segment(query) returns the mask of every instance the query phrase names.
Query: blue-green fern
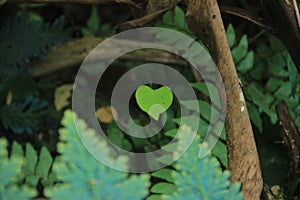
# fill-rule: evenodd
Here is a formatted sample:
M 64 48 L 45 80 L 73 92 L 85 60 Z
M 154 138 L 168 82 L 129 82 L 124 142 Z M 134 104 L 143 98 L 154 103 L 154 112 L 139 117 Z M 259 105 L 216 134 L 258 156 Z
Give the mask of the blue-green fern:
M 135 200 L 142 199 L 148 195 L 149 177 L 147 174 L 136 176 L 138 175 L 132 175 L 128 177 L 128 174 L 123 172 L 117 171 L 104 165 L 94 158 L 87 150 L 79 138 L 78 131 L 80 131 L 85 139 L 89 138 L 90 140 L 101 153 L 108 159 L 112 159 L 112 149 L 109 149 L 106 142 L 96 139 L 96 134 L 94 130 L 88 129 L 84 121 L 75 124 L 74 117 L 77 116 L 68 110 L 65 115 L 62 121 L 63 128 L 60 131 L 60 141 L 58 144 L 58 151 L 61 155 L 55 161 L 52 170 L 57 176 L 60 182 L 52 187 L 48 187 L 45 191 L 46 196 L 52 199 L 72 199 L 76 200 L 87 199 L 126 199 Z M 120 165 L 127 166 L 127 157 L 119 157 L 116 161 Z
M 240 184 L 237 183 L 231 184 L 229 180 L 230 175 L 228 171 L 224 171 L 223 172 L 217 159 L 210 154 L 201 160 L 198 156 L 201 145 L 206 145 L 201 143 L 201 139 L 198 135 L 190 147 L 188 149 L 176 162 L 173 166 L 176 169 L 166 168 L 152 173 L 152 176 L 165 180 L 151 187 L 151 191 L 156 194 L 150 196 L 147 200 L 170 199 L 168 200 L 183 199 L 187 199 L 192 200 L 196 199 L 205 200 L 218 200 L 223 199 L 238 200 L 242 199 L 242 195 L 240 192 Z M 183 150 L 191 132 L 191 128 L 184 126 L 179 130 L 183 133 L 179 139 L 181 142 L 177 143 L 177 147 L 174 155 L 177 156 L 177 151 Z
M 0 138 L 0 161 L 1 159 L 0 166 L 0 199 L 3 200 L 9 200 L 13 199 L 24 200 L 29 199 L 35 196 L 36 196 L 36 190 L 31 188 L 27 185 L 26 184 L 22 184 L 22 179 L 19 177 L 23 175 L 22 170 L 23 165 L 24 166 L 25 162 L 30 162 L 30 160 L 25 161 L 25 159 L 21 156 L 14 156 L 8 157 L 7 146 L 7 142 L 4 138 Z
M 200 143 L 200 139 L 201 138 L 197 137 L 189 148 L 180 158 L 175 165 L 176 171 L 172 172 L 172 176 L 177 189 L 170 195 L 164 195 L 162 199 L 167 199 L 171 200 L 178 199 L 185 199 L 192 200 L 196 199 L 203 200 L 218 200 L 222 199 L 231 200 L 242 200 L 242 195 L 240 192 L 240 184 L 235 183 L 231 184 L 229 180 L 230 175 L 229 171 L 222 171 L 219 163 L 216 158 L 209 155 L 202 159 L 201 160 L 198 156 L 201 145 L 206 145 Z M 187 127 L 182 127 L 181 131 L 185 134 L 181 136 L 184 137 L 192 130 Z M 181 144 L 179 142 L 179 150 Z
M 47 186 L 51 185 L 56 181 L 57 181 L 54 173 L 50 174 L 51 168 L 53 161 L 53 159 L 50 153 L 47 148 L 43 147 L 41 149 L 39 153 L 39 155 L 30 143 L 26 144 L 25 152 L 19 143 L 15 142 L 14 142 L 12 146 L 11 156 L 14 157 L 19 157 L 23 158 L 25 162 L 23 164 L 21 172 L 18 176 L 18 179 L 26 185 L 34 189 L 37 188 L 39 181 L 42 185 L 43 186 Z

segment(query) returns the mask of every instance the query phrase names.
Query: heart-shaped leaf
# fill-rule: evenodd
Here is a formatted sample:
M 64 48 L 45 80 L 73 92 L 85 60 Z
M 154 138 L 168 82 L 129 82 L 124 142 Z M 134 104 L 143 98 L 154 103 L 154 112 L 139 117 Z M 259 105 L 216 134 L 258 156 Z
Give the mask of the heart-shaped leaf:
M 171 106 L 173 99 L 173 95 L 171 89 L 168 87 L 164 86 L 158 89 L 154 90 L 148 86 L 142 85 L 137 90 L 135 95 L 137 103 L 142 110 L 148 114 L 157 121 L 159 119 L 159 115 L 164 112 Z

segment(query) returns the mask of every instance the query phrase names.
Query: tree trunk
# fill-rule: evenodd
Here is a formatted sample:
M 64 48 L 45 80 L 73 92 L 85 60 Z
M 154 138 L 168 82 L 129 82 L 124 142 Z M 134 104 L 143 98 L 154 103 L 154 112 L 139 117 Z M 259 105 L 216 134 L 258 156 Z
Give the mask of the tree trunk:
M 231 173 L 231 181 L 239 181 L 242 185 L 242 190 L 245 200 L 259 200 L 263 185 L 259 160 L 253 133 L 248 113 L 239 80 L 228 43 L 219 8 L 216 0 L 186 0 L 187 9 L 186 20 L 192 32 L 202 40 L 209 50 L 218 67 L 223 79 L 226 92 L 227 102 L 227 107 L 225 124 L 227 137 L 228 166 Z

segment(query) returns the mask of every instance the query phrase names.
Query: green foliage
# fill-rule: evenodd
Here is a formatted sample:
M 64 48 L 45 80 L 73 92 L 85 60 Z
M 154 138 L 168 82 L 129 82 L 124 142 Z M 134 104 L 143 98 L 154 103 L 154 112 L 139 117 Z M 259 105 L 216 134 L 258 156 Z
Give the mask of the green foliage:
M 257 48 L 253 51 L 248 51 L 248 44 L 247 37 L 243 36 L 237 47 L 232 46 L 232 54 L 236 64 L 238 72 L 241 73 L 243 91 L 245 96 L 250 117 L 253 122 L 261 133 L 263 129 L 262 118 L 263 113 L 270 117 L 271 122 L 275 124 L 277 121 L 277 115 L 275 109 L 275 105 L 282 100 L 286 102 L 290 112 L 295 121 L 297 126 L 300 127 L 300 108 L 299 103 L 300 89 L 299 80 L 300 82 L 300 77 L 290 56 L 282 43 L 278 39 L 271 35 L 266 35 L 267 41 L 266 43 L 258 43 Z M 233 40 L 235 34 L 232 26 L 229 26 L 227 30 L 227 37 Z M 241 60 L 240 55 L 244 56 L 243 60 Z
M 252 68 L 254 64 L 254 52 L 248 50 L 248 40 L 246 35 L 245 35 L 242 37 L 237 45 L 238 46 L 234 46 L 236 42 L 236 35 L 233 26 L 230 24 L 227 29 L 226 34 L 227 32 L 227 38 L 229 46 L 232 48 L 232 56 L 234 61 L 236 65 L 237 70 L 242 74 L 244 74 Z
M 300 120 L 299 91 L 300 87 L 299 80 L 299 75 L 287 51 L 281 43 L 273 36 L 265 34 L 263 42 L 257 43 L 257 46 L 249 46 L 247 35 L 242 36 L 241 38 L 237 38 L 233 26 L 229 25 L 227 32 L 227 36 L 228 42 L 232 50 L 232 54 L 241 82 L 251 120 L 261 133 L 263 130 L 263 122 L 262 118 L 267 115 L 273 124 L 277 122 L 277 115 L 274 108 L 277 103 L 282 100 L 286 101 L 292 116 L 299 128 L 300 126 Z M 182 13 L 178 7 L 173 11 L 166 13 L 158 25 L 161 26 L 178 30 L 188 35 L 190 34 L 189 30 L 178 22 Z M 203 133 L 206 133 L 210 116 L 214 108 L 211 104 L 205 101 L 199 101 L 200 113 L 200 120 L 198 132 L 201 137 L 204 137 Z M 162 43 L 178 47 L 183 49 L 192 45 L 171 35 L 165 35 L 162 33 L 157 33 L 157 37 L 160 39 Z M 225 167 L 227 162 L 226 153 L 226 147 L 223 142 L 218 141 L 212 152 Z M 207 83 L 200 82 L 191 84 L 200 95 L 206 97 L 210 96 L 207 89 Z M 190 58 L 197 58 L 203 62 L 201 55 L 196 50 L 191 53 L 184 55 Z M 168 132 L 168 135 L 173 136 L 176 134 L 176 130 Z M 189 102 L 179 102 L 188 108 L 189 108 Z M 225 132 L 220 136 L 225 140 Z M 181 120 L 175 118 L 176 123 Z M 158 197 L 153 195 L 152 199 Z M 175 28 L 171 26 L 176 26 Z
M 0 166 L 0 199 L 7 200 L 14 199 L 23 200 L 31 198 L 35 196 L 36 196 L 36 190 L 32 189 L 25 184 L 22 184 L 22 180 L 19 175 L 22 175 L 22 168 L 24 165 L 24 160 L 22 156 L 14 156 L 8 157 L 7 146 L 7 142 L 4 138 L 0 138 L 0 161 L 1 159 Z M 30 160 L 26 161 L 30 163 Z
M 136 100 L 141 109 L 157 120 L 162 112 L 166 110 L 166 115 L 161 115 L 162 121 L 167 117 L 163 130 L 151 138 L 143 139 L 127 136 L 117 126 L 114 121 L 107 126 L 107 137 L 115 144 L 125 150 L 136 150 L 140 152 L 149 152 L 161 147 L 166 153 L 157 160 L 163 163 L 169 162 L 178 152 L 183 147 L 182 143 L 177 143 L 167 149 L 163 145 L 175 137 L 178 131 L 184 132 L 183 141 L 187 141 L 192 131 L 187 127 L 177 128 L 182 119 L 199 118 L 198 137 L 178 161 L 167 167 L 151 173 L 151 180 L 153 184 L 150 189 L 149 175 L 132 175 L 114 170 L 100 163 L 86 150 L 79 137 L 78 132 L 83 133 L 82 138 L 92 146 L 108 160 L 123 166 L 128 166 L 127 158 L 122 156 L 115 160 L 115 155 L 113 149 L 109 149 L 106 142 L 95 139 L 96 132 L 88 128 L 82 120 L 77 124 L 73 121 L 75 116 L 71 111 L 67 111 L 62 121 L 63 128 L 59 132 L 60 138 L 57 146 L 58 154 L 54 161 L 49 151 L 44 146 L 38 154 L 31 144 L 26 144 L 25 152 L 19 143 L 14 142 L 9 157 L 6 149 L 7 145 L 5 139 L 0 139 L 0 199 L 28 199 L 37 195 L 36 188 L 48 198 L 55 199 L 144 199 L 151 192 L 146 200 L 165 199 L 242 199 L 239 184 L 230 184 L 228 171 L 223 172 L 221 166 L 227 168 L 226 138 L 224 129 L 211 154 L 203 159 L 199 159 L 198 154 L 201 143 L 207 132 L 212 113 L 217 112 L 219 99 L 205 100 L 209 98 L 208 86 L 212 86 L 211 83 L 198 82 L 190 84 L 201 98 L 198 102 L 201 113 L 193 112 L 192 102 L 188 101 L 176 102 L 191 111 L 188 115 L 178 117 L 180 113 L 176 107 L 170 91 L 148 90 L 144 91 L 138 90 L 136 94 Z M 45 116 L 47 104 L 40 95 L 39 87 L 35 86 L 36 82 L 31 77 L 31 72 L 27 66 L 30 59 L 42 57 L 49 46 L 65 40 L 68 34 L 63 30 L 59 19 L 53 25 L 45 24 L 40 16 L 20 14 L 17 18 L 12 16 L 1 18 L 0 33 L 0 118 L 3 128 L 11 130 L 16 133 L 34 132 L 39 123 L 39 119 Z M 289 109 L 299 129 L 300 126 L 300 107 L 299 103 L 300 89 L 300 77 L 292 60 L 284 46 L 273 36 L 266 34 L 263 41 L 253 46 L 249 44 L 247 34 L 238 39 L 232 24 L 227 27 L 227 35 L 228 43 L 232 50 L 233 59 L 240 77 L 251 120 L 261 133 L 263 130 L 263 115 L 267 115 L 273 124 L 277 122 L 277 117 L 274 107 L 279 101 L 283 100 L 287 102 Z M 180 50 L 190 47 L 193 51 L 185 52 L 183 56 L 194 60 L 196 64 L 202 64 L 208 58 L 199 52 L 198 44 L 183 40 L 177 34 L 167 35 L 163 32 L 157 32 L 156 36 L 162 43 L 176 47 Z M 184 20 L 184 12 L 180 7 L 176 7 L 164 15 L 157 25 L 179 31 L 196 39 L 190 32 Z M 92 6 L 90 16 L 81 31 L 84 36 L 96 35 L 107 36 L 111 29 L 109 25 L 101 23 L 99 12 L 97 6 Z M 150 109 L 154 104 L 164 105 L 162 110 L 157 110 L 153 113 Z M 148 121 L 136 117 L 133 122 L 140 125 Z M 128 122 L 128 133 L 135 131 Z M 188 68 L 187 78 L 191 80 L 192 73 Z M 212 83 L 216 77 L 211 76 Z M 137 61 L 130 64 L 135 66 Z M 205 70 L 210 71 L 209 65 Z M 145 94 L 151 96 L 144 98 Z M 154 130 L 144 130 L 150 132 Z
M 173 100 L 173 96 L 172 92 L 170 88 L 165 86 L 154 90 L 152 88 L 143 85 L 138 88 L 135 94 L 136 99 L 137 103 L 141 109 L 147 113 L 156 120 L 158 120 L 161 113 L 165 112 L 171 105 Z
M 169 11 L 163 15 L 162 20 L 156 23 L 156 26 L 168 28 L 182 32 L 188 35 L 193 38 L 195 38 L 196 37 L 192 34 L 190 32 L 186 23 L 184 19 L 185 17 L 185 15 L 183 11 L 180 7 L 176 6 L 173 11 Z M 181 38 L 176 38 L 176 36 L 172 37 L 169 34 L 167 38 L 166 35 L 162 35 L 158 34 L 157 37 L 158 38 L 165 39 L 164 42 L 164 43 L 169 44 L 174 44 L 179 47 L 180 47 L 180 43 L 179 39 Z M 186 41 L 181 41 L 183 42 L 183 47 L 181 48 L 185 48 L 187 44 L 184 43 Z
M 42 56 L 48 47 L 59 42 L 66 40 L 68 37 L 66 32 L 61 31 L 61 23 L 58 21 L 51 26 L 40 21 L 32 20 L 28 20 L 28 16 L 25 14 L 21 14 L 19 17 L 13 16 L 6 17 L 1 19 L 0 38 L 0 66 L 10 66 L 23 65 L 28 63 L 29 59 L 35 57 Z
M 227 37 L 229 45 L 232 49 L 232 54 L 235 64 L 240 75 L 241 81 L 251 120 L 261 133 L 263 129 L 262 114 L 269 116 L 272 123 L 277 123 L 277 115 L 275 111 L 275 106 L 279 101 L 284 100 L 288 104 L 289 110 L 298 127 L 300 127 L 300 107 L 299 103 L 300 89 L 300 78 L 295 66 L 284 46 L 280 41 L 273 36 L 267 34 L 267 43 L 259 43 L 255 50 L 249 50 L 248 39 L 246 35 L 242 36 L 240 40 L 237 39 L 233 26 L 229 25 L 227 29 Z M 188 29 L 183 17 L 183 11 L 177 6 L 173 11 L 167 12 L 156 26 L 160 26 L 180 31 L 194 38 Z M 164 35 L 157 32 L 157 38 L 161 39 L 162 43 L 172 45 L 184 49 L 190 45 L 187 41 L 179 40 L 176 36 Z M 209 95 L 206 85 L 207 83 L 192 83 L 192 86 L 197 90 L 207 96 Z M 193 51 L 189 54 L 184 55 L 188 57 L 195 58 L 200 62 L 204 62 L 199 51 Z M 204 118 L 208 119 L 209 115 L 204 116 Z M 222 158 L 222 154 L 217 156 Z M 266 81 L 266 76 L 269 79 Z
M 91 8 L 90 16 L 87 21 L 86 26 L 81 29 L 82 34 L 85 36 L 97 35 L 98 36 L 109 36 L 111 33 L 111 29 L 110 25 L 105 23 L 103 25 L 101 22 L 97 6 L 93 5 Z
M 0 138 L 0 157 L 1 161 L 0 166 L 0 199 L 28 199 L 37 195 L 36 190 L 40 181 L 43 186 L 50 186 L 55 181 L 56 181 L 54 173 L 50 174 L 50 170 L 52 165 L 52 157 L 48 150 L 44 146 L 38 155 L 32 146 L 27 142 L 25 154 L 20 144 L 16 142 L 13 143 L 12 148 L 10 155 L 10 158 L 8 158 L 8 153 L 6 149 L 7 144 L 6 139 Z
M 31 97 L 29 97 L 23 101 L 25 102 L 13 103 L 9 105 L 5 105 L 0 108 L 0 118 L 4 127 L 7 129 L 11 129 L 13 132 L 18 133 L 26 132 L 28 133 L 32 133 L 32 130 L 36 127 L 38 123 L 38 119 L 43 113 L 42 109 L 46 107 L 47 103 L 45 101 L 39 102 L 39 100 L 35 98 Z
M 52 199 L 130 199 L 130 200 L 143 198 L 148 195 L 149 180 L 149 176 L 145 174 L 137 176 L 133 175 L 129 177 L 126 173 L 117 171 L 102 164 L 90 154 L 82 143 L 79 137 L 78 132 L 84 133 L 81 138 L 89 142 L 97 151 L 102 153 L 105 158 L 112 161 L 112 150 L 107 146 L 106 142 L 96 139 L 96 135 L 95 131 L 87 128 L 85 122 L 81 121 L 75 125 L 74 117 L 77 117 L 70 111 L 66 111 L 61 124 L 65 126 L 60 131 L 60 141 L 58 144 L 58 152 L 61 154 L 58 159 L 54 162 L 53 171 L 57 176 L 61 182 L 45 190 L 46 196 Z M 127 157 L 119 156 L 116 161 L 118 165 L 127 166 Z
M 37 188 L 39 181 L 40 181 L 43 186 L 47 186 L 53 184 L 56 180 L 54 173 L 50 173 L 51 168 L 53 161 L 53 159 L 50 153 L 47 148 L 43 147 L 38 155 L 30 143 L 26 143 L 25 154 L 21 146 L 16 142 L 14 142 L 12 148 L 11 156 L 24 158 L 25 162 L 23 166 L 22 167 L 22 172 L 18 177 L 21 181 L 22 179 L 24 183 L 32 188 Z
M 155 193 L 146 200 L 163 199 L 234 199 L 242 199 L 242 195 L 240 192 L 240 185 L 236 183 L 234 184 L 230 184 L 229 177 L 230 175 L 228 171 L 223 172 L 216 158 L 209 155 L 203 159 L 199 159 L 198 154 L 201 146 L 206 144 L 200 144 L 201 139 L 197 136 L 193 143 L 185 153 L 176 162 L 174 170 L 169 168 L 163 169 L 152 173 L 152 176 L 163 180 L 166 182 L 160 182 L 156 184 L 151 188 L 151 192 Z M 186 137 L 190 134 L 191 130 L 189 127 L 184 126 L 179 130 L 183 132 L 182 137 Z M 184 148 L 184 142 L 182 143 L 178 143 L 177 150 Z M 185 141 L 185 138 L 178 138 L 181 140 Z M 175 152 L 174 155 L 178 155 L 176 150 Z M 157 194 L 163 194 L 161 196 Z
M 37 127 L 40 117 L 44 115 L 47 103 L 39 98 L 39 88 L 43 85 L 40 83 L 38 87 L 31 76 L 31 72 L 27 66 L 30 59 L 43 56 L 47 48 L 68 38 L 68 33 L 62 30 L 62 25 L 61 20 L 58 20 L 51 25 L 43 23 L 42 21 L 32 20 L 29 19 L 29 15 L 22 13 L 17 16 L 9 16 L 1 19 L 0 34 L 0 105 L 0 119 L 4 128 L 9 129 L 16 133 L 24 133 L 22 132 L 32 133 L 34 128 Z

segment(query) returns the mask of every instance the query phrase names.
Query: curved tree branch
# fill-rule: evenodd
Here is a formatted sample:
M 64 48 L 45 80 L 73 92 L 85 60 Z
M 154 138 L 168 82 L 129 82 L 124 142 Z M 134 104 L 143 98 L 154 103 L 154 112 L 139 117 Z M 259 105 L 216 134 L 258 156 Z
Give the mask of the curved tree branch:
M 46 75 L 71 67 L 77 66 L 81 64 L 82 62 L 90 52 L 92 50 L 100 43 L 107 38 L 89 37 L 83 38 L 71 41 L 55 46 L 48 51 L 45 58 L 41 60 L 32 60 L 29 64 L 32 68 L 34 77 L 38 77 Z M 188 62 L 173 54 L 168 52 L 159 50 L 162 47 L 158 45 L 157 48 L 159 49 L 142 49 L 138 51 L 134 51 L 129 54 L 126 54 L 120 57 L 120 59 L 125 60 L 132 60 L 150 62 L 155 62 L 167 64 L 174 64 L 183 66 L 190 67 Z M 111 48 L 118 52 L 122 48 L 122 44 L 128 46 L 143 47 L 145 43 L 127 40 L 111 40 Z M 103 58 L 103 52 L 97 52 L 99 60 Z

